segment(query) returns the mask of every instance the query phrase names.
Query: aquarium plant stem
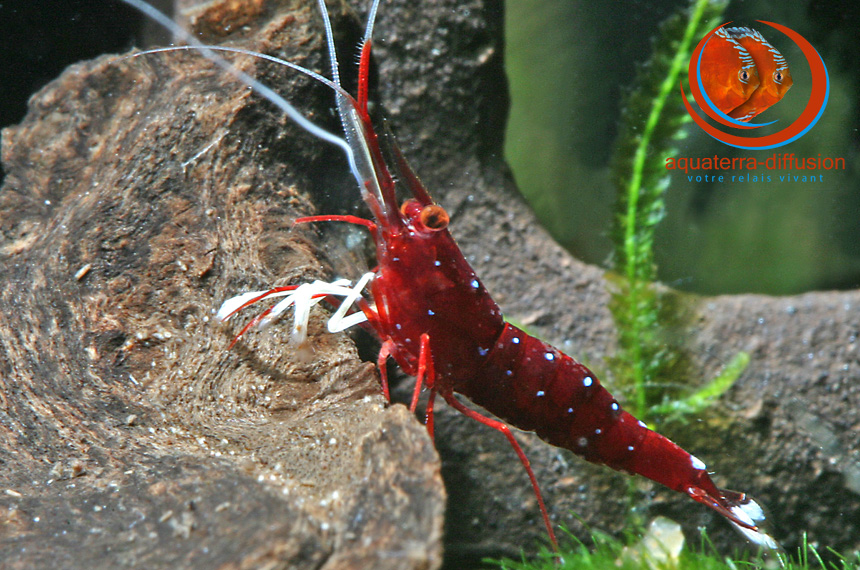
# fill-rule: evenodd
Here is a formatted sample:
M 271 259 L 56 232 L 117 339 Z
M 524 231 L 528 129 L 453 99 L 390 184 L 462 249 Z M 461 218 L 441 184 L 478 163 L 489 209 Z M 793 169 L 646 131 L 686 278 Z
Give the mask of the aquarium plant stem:
M 637 218 L 639 197 L 642 187 L 643 173 L 652 135 L 659 121 L 668 97 L 674 90 L 680 75 L 690 58 L 690 46 L 698 29 L 709 0 L 697 0 L 690 10 L 690 16 L 681 42 L 655 98 L 636 149 L 632 165 L 630 181 L 626 190 L 628 198 L 625 219 L 625 233 L 624 237 L 625 263 L 624 273 L 628 281 L 629 306 L 634 315 L 631 320 L 633 340 L 631 355 L 634 364 L 633 368 L 634 404 L 636 413 L 641 414 L 649 407 L 646 396 L 646 376 L 643 364 L 642 344 L 638 340 L 643 333 L 641 329 L 642 321 L 639 317 L 641 300 L 640 295 L 642 285 L 653 280 L 653 266 L 650 255 L 646 255 L 647 259 L 641 259 L 641 249 L 643 245 L 639 239 Z M 652 246 L 645 246 L 650 252 Z

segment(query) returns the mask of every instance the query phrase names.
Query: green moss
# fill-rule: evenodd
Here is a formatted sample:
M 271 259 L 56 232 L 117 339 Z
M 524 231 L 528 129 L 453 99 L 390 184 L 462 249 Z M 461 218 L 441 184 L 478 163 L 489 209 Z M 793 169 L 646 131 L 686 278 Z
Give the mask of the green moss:
M 717 553 L 703 532 L 699 548 L 684 547 L 677 559 L 657 563 L 645 556 L 639 557 L 629 555 L 630 547 L 638 542 L 638 538 L 630 534 L 623 540 L 618 540 L 599 533 L 592 534 L 593 546 L 589 547 L 566 531 L 563 537 L 562 551 L 558 554 L 547 548 L 543 549 L 537 559 L 514 561 L 509 559 L 484 561 L 505 570 L 737 570 L 741 568 L 748 570 L 772 570 L 776 568 L 783 570 L 860 570 L 860 552 L 845 556 L 830 550 L 828 558 L 833 561 L 825 562 L 816 549 L 805 541 L 793 557 L 781 552 L 775 555 L 759 554 L 728 558 Z M 559 555 L 563 562 L 557 562 Z

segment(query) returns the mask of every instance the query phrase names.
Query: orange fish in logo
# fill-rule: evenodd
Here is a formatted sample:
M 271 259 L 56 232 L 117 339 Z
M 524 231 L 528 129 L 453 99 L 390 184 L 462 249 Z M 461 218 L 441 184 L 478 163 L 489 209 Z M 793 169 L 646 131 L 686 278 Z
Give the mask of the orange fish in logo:
M 747 27 L 727 28 L 728 35 L 748 51 L 755 63 L 760 80 L 760 84 L 747 100 L 732 110 L 728 115 L 741 121 L 748 121 L 782 99 L 785 94 L 792 85 L 793 81 L 786 61 L 779 51 L 769 44 L 759 32 Z
M 702 51 L 699 69 L 699 76 L 707 96 L 720 111 L 727 114 L 748 100 L 760 85 L 759 73 L 755 62 L 749 51 L 732 37 L 725 28 L 719 28 L 709 39 Z

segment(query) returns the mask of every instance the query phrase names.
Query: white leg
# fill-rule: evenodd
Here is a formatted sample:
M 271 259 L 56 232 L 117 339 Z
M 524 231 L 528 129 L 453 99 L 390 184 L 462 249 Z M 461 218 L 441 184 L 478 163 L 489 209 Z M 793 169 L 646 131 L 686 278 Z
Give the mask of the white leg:
M 373 278 L 375 274 L 370 272 L 362 276 L 353 287 L 348 279 L 340 279 L 330 283 L 319 281 L 304 284 L 288 291 L 276 291 L 267 296 L 266 291 L 244 293 L 227 300 L 223 303 L 216 316 L 220 320 L 225 321 L 240 307 L 256 298 L 260 300 L 276 297 L 283 297 L 258 324 L 259 329 L 275 321 L 289 307 L 294 307 L 294 321 L 291 336 L 291 342 L 301 345 L 306 339 L 310 310 L 312 306 L 331 296 L 342 297 L 343 301 L 328 322 L 328 330 L 333 333 L 339 332 L 366 321 L 366 315 L 361 311 L 349 315 L 345 314 L 361 296 L 362 291 Z

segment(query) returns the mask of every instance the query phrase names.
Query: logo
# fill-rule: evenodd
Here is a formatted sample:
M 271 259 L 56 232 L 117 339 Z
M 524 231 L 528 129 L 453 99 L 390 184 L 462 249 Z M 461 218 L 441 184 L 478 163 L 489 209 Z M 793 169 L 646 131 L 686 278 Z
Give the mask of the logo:
M 703 112 L 716 122 L 730 129 L 751 130 L 777 122 L 751 123 L 751 119 L 780 100 L 792 85 L 790 71 L 783 56 L 766 41 L 760 33 L 749 28 L 727 28 L 725 23 L 711 31 L 699 42 L 691 57 L 688 74 L 691 94 Z M 763 24 L 772 27 L 786 36 L 798 46 L 808 63 L 811 74 L 811 92 L 808 102 L 798 117 L 788 126 L 772 134 L 761 136 L 743 136 L 722 130 L 712 125 L 693 109 L 681 87 L 682 100 L 695 123 L 712 137 L 730 146 L 745 149 L 770 149 L 780 147 L 798 139 L 811 129 L 821 117 L 829 96 L 829 79 L 825 64 L 816 50 L 797 32 L 776 23 L 758 20 Z

